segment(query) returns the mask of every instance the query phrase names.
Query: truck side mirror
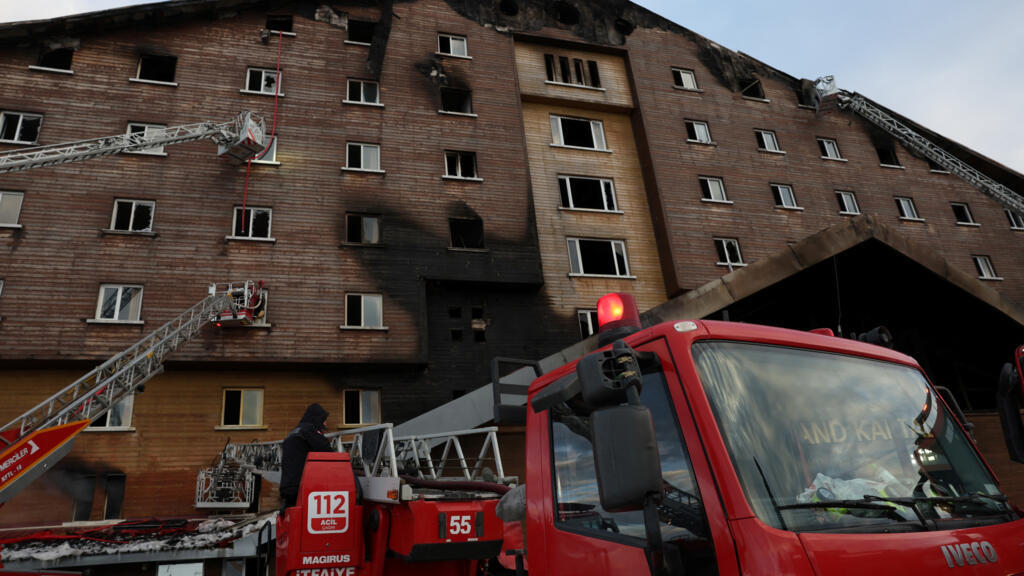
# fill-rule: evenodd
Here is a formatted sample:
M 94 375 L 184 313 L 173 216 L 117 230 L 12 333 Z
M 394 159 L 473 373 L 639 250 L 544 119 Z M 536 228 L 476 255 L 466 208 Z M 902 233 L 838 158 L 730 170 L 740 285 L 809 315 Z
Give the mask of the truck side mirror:
M 1011 460 L 1020 463 L 1024 463 L 1024 423 L 1021 416 L 1022 385 L 1019 371 L 1009 363 L 1005 363 L 1000 374 L 997 395 L 997 405 L 1005 441 Z
M 613 512 L 642 509 L 646 496 L 653 495 L 659 502 L 662 494 L 662 477 L 657 443 L 652 418 L 648 409 L 641 405 L 627 404 L 599 409 L 592 413 L 591 430 L 598 487 L 601 505 L 605 510 Z

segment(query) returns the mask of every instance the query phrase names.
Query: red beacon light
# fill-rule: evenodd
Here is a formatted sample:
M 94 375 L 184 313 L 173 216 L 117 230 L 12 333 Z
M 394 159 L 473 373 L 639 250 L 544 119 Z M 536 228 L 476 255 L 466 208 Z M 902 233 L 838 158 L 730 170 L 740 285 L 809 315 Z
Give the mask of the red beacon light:
M 609 293 L 600 298 L 597 305 L 597 311 L 599 330 L 599 341 L 602 345 L 639 330 L 641 326 L 638 309 L 634 297 L 627 293 Z

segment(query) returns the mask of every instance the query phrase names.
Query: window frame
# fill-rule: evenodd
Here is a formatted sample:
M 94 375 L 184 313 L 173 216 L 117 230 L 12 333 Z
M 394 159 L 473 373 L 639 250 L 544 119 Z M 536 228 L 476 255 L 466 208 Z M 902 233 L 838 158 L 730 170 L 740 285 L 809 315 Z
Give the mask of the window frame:
M 900 220 L 922 222 L 925 220 L 920 217 L 913 199 L 912 197 L 902 196 L 894 196 L 894 199 L 897 205 L 899 217 Z
M 468 52 L 468 40 L 466 36 L 439 32 L 437 36 L 436 52 L 435 53 L 439 55 L 468 59 L 472 59 Z M 452 50 L 454 44 L 451 40 L 461 40 L 463 53 L 459 54 Z M 442 37 L 448 39 L 449 51 L 442 51 L 441 41 Z
M 842 215 L 860 215 L 861 213 L 858 202 L 857 201 L 855 191 L 835 190 L 835 193 L 841 204 L 839 214 Z M 849 202 L 845 202 L 846 199 L 851 200 L 856 211 L 849 211 L 845 209 L 849 207 Z
M 1010 224 L 1010 230 L 1024 230 L 1024 216 L 1009 209 L 1003 209 L 1006 215 Z
M 714 145 L 715 143 L 710 134 L 709 126 L 707 122 L 698 120 L 686 119 L 684 123 L 687 133 L 687 142 L 692 143 L 710 145 Z
M 449 250 L 479 252 L 484 252 L 488 251 L 486 240 L 486 233 L 482 218 L 477 218 L 453 217 L 448 219 L 449 227 Z M 453 227 L 456 222 L 468 222 L 479 223 L 480 229 L 480 246 L 456 246 L 454 241 L 456 236 Z
M 346 84 L 346 89 L 345 98 L 341 101 L 345 104 L 349 104 L 384 107 L 380 100 L 380 83 L 376 81 L 353 78 L 348 78 Z M 369 84 L 375 86 L 375 95 L 376 99 L 372 101 L 365 100 L 366 93 L 365 86 Z M 353 83 L 359 83 L 359 90 L 360 100 L 351 100 Z
M 625 240 L 583 237 L 566 237 L 570 267 L 568 276 L 573 277 L 620 278 L 632 279 L 637 278 L 630 273 L 628 261 L 628 255 L 625 244 Z M 612 274 L 589 273 L 584 270 L 582 254 L 580 248 L 580 241 L 591 242 L 602 242 L 610 244 L 616 273 Z M 621 268 L 619 257 L 621 257 Z M 626 270 L 621 270 L 622 266 Z
M 23 191 L 7 190 L 0 190 L 0 215 L 4 214 L 5 197 L 18 198 L 16 209 L 12 209 L 13 217 L 13 222 L 8 222 L 0 221 L 0 229 L 6 228 L 15 229 L 21 229 L 20 218 L 20 213 L 23 207 L 25 194 Z M 10 202 L 15 203 L 12 199 Z
M 775 131 L 762 129 L 755 129 L 755 137 L 758 143 L 758 151 L 785 154 L 785 151 L 782 150 L 779 144 L 777 135 Z M 769 137 L 772 146 L 768 146 L 769 142 Z
M 558 175 L 560 204 L 559 209 L 564 210 L 623 214 L 624 212 L 618 208 L 618 202 L 613 179 L 607 178 L 562 174 Z M 577 207 L 572 193 L 572 180 L 583 180 L 596 181 L 601 190 L 601 197 L 604 208 Z M 608 207 L 609 195 L 613 206 Z M 564 200 L 568 200 L 569 204 L 565 205 Z
M 603 127 L 603 121 L 584 118 L 551 114 L 550 117 L 550 122 L 552 130 L 552 147 L 567 148 L 577 150 L 586 150 L 606 152 L 612 152 L 607 146 L 607 142 Z M 594 145 L 593 147 L 565 144 L 564 132 L 562 121 L 564 120 L 584 122 L 588 122 L 590 126 L 591 136 Z
M 973 255 L 971 256 L 978 273 L 978 278 L 982 280 L 1004 280 L 995 270 L 992 262 L 990 256 L 986 255 Z
M 50 72 L 72 75 L 75 74 L 71 67 L 74 60 L 75 49 L 68 47 L 60 47 L 40 52 L 36 64 L 27 66 L 31 70 Z M 48 66 L 43 63 L 47 56 L 57 52 L 63 53 L 70 52 L 71 56 L 68 58 L 67 67 Z
M 155 208 L 156 202 L 151 200 L 147 200 L 124 198 L 115 198 L 111 216 L 110 226 L 106 231 L 127 234 L 147 234 L 153 232 L 153 226 L 155 218 Z M 137 230 L 134 229 L 134 224 L 136 213 L 136 208 L 140 205 L 148 205 L 150 209 L 150 221 L 148 228 Z M 129 217 L 128 229 L 121 229 L 116 227 L 117 221 L 119 203 L 131 203 L 131 213 Z
M 714 237 L 713 240 L 715 244 L 716 254 L 716 266 L 728 267 L 730 271 L 737 267 L 745 267 L 748 263 L 743 259 L 740 245 L 737 238 L 718 237 Z M 732 262 L 728 247 L 734 245 L 738 261 Z M 722 253 L 726 255 L 726 260 L 722 261 L 720 257 Z M 721 250 L 718 249 L 721 245 Z
M 273 231 L 272 226 L 273 212 L 272 208 L 256 206 L 234 206 L 232 214 L 232 225 L 230 235 L 225 238 L 231 240 L 274 242 Z M 268 216 L 267 233 L 267 237 L 255 236 L 252 235 L 253 225 L 253 221 L 258 211 L 263 212 L 267 212 Z M 241 236 L 236 234 L 238 223 L 238 218 L 240 213 L 244 214 L 244 211 L 250 211 L 245 233 L 248 235 Z
M 251 162 L 254 164 L 271 165 L 281 165 L 281 162 L 277 160 L 276 156 L 277 152 L 278 136 L 276 135 L 269 135 L 270 140 L 263 150 L 253 155 Z
M 598 333 L 599 329 L 598 317 L 596 309 L 577 309 L 577 318 L 580 329 L 581 338 L 584 339 L 589 337 Z M 583 330 L 584 323 L 586 323 L 588 331 Z
M 359 292 L 347 292 L 345 295 L 345 324 L 341 325 L 340 329 L 353 330 L 387 330 L 388 328 L 384 322 L 383 317 L 383 297 L 382 293 Z M 358 297 L 360 302 L 360 324 L 354 325 L 348 323 L 349 315 L 350 298 Z M 372 326 L 365 324 L 366 320 L 366 305 L 367 301 L 376 302 L 376 309 L 380 324 Z
M 879 167 L 901 169 L 906 169 L 899 161 L 899 159 L 896 153 L 895 145 L 891 145 L 889 146 L 880 146 L 876 147 L 876 153 L 879 158 Z M 885 162 L 883 159 L 883 154 L 890 155 L 893 162 Z
M 376 214 L 353 212 L 347 212 L 345 215 L 345 240 L 344 244 L 351 245 L 381 245 L 383 241 L 382 219 L 380 214 Z M 367 220 L 376 220 L 376 241 L 369 241 L 365 240 L 366 234 L 366 229 L 363 222 Z M 353 220 L 357 222 L 359 229 L 359 236 L 361 240 L 355 241 L 351 239 L 352 234 Z
M 706 202 L 724 204 L 733 204 L 733 201 L 729 200 L 727 194 L 724 184 L 724 179 L 720 177 L 710 176 L 697 176 L 701 190 L 701 201 Z M 721 194 L 721 198 L 715 198 L 715 192 L 710 183 L 717 182 L 719 190 Z
M 484 179 L 479 176 L 479 167 L 477 161 L 477 156 L 475 151 L 454 150 L 444 150 L 444 170 L 443 179 L 452 180 L 459 180 L 480 182 Z M 466 176 L 462 175 L 464 168 L 464 160 L 468 158 L 472 160 L 472 170 L 473 176 Z M 451 157 L 455 159 L 456 174 L 449 173 Z
M 18 115 L 18 123 L 15 132 L 14 139 L 8 139 L 2 138 L 4 132 L 0 131 L 0 143 L 11 144 L 37 144 L 41 133 L 43 123 L 44 115 L 40 114 L 10 110 L 2 110 L 0 113 L 0 129 L 2 129 L 5 120 L 13 115 Z M 39 122 L 36 132 L 36 136 L 34 140 L 24 140 L 20 138 L 24 121 L 27 118 L 37 118 Z
M 136 75 L 128 80 L 134 82 L 145 83 L 175 87 L 178 86 L 177 77 L 177 66 L 178 56 L 173 56 L 148 53 L 146 54 L 140 54 L 137 63 Z M 173 80 L 160 80 L 142 77 L 143 65 L 145 59 L 174 59 Z
M 273 69 L 251 66 L 246 68 L 245 81 L 244 86 L 239 93 L 258 95 L 285 97 L 282 86 L 283 76 L 283 71 Z M 253 90 L 250 88 L 251 80 L 251 76 L 253 72 L 260 72 L 260 90 Z M 263 89 L 266 84 L 266 79 L 268 74 L 275 77 L 274 91 L 267 91 Z
M 769 184 L 775 203 L 775 207 L 781 209 L 801 211 L 804 209 L 797 203 L 792 185 L 775 183 Z M 788 204 L 784 191 L 788 191 L 788 198 L 793 204 Z
M 606 91 L 601 85 L 598 61 L 564 54 L 544 53 L 545 69 L 545 84 L 599 91 Z
M 372 41 L 373 37 L 376 33 L 376 28 L 379 24 L 379 22 L 375 21 L 352 19 L 348 19 L 348 26 L 346 29 L 346 38 L 343 43 L 348 44 L 366 46 L 372 46 Z M 351 40 L 351 27 L 353 23 L 370 26 L 370 42 L 365 42 L 361 40 Z
M 135 394 L 133 393 L 123 398 L 114 405 L 111 409 L 103 415 L 104 420 L 104 424 L 96 424 L 94 420 L 87 426 L 86 430 L 91 431 L 127 431 L 136 430 L 132 422 L 134 415 L 134 400 Z M 110 425 L 110 413 L 119 406 L 122 406 L 122 422 L 128 422 L 117 425 Z
M 678 67 L 671 67 L 673 79 L 673 87 L 677 89 L 694 92 L 703 92 L 696 80 L 696 75 L 693 69 Z M 690 78 L 693 87 L 687 86 L 684 78 Z
M 954 213 L 955 223 L 959 226 L 976 227 L 980 227 L 980 223 L 975 220 L 968 204 L 964 202 L 951 202 L 950 204 Z M 966 220 L 962 220 L 957 210 L 958 208 L 962 208 L 963 213 L 966 217 Z
M 381 147 L 379 144 L 363 142 L 351 142 L 346 142 L 346 164 L 341 170 L 353 172 L 376 173 L 381 174 L 386 172 L 380 168 L 381 164 Z M 366 159 L 366 150 L 376 150 L 376 156 L 375 161 L 377 168 L 374 169 L 362 167 Z M 352 147 L 359 147 L 360 151 L 360 167 L 354 167 L 349 164 Z
M 100 283 L 94 317 L 86 322 L 88 323 L 127 324 L 142 324 L 145 322 L 141 318 L 141 314 L 144 291 L 144 286 L 135 284 Z M 137 289 L 136 296 L 138 302 L 137 306 L 132 306 L 134 299 L 129 302 L 129 306 L 128 319 L 117 319 L 117 312 L 121 310 L 122 306 L 121 300 L 126 288 L 130 288 Z M 112 288 L 117 290 L 113 318 L 106 318 L 102 316 L 103 310 L 105 289 Z M 132 307 L 136 308 L 133 312 Z
M 355 428 L 375 425 L 382 423 L 382 413 L 381 390 L 377 389 L 365 389 L 347 388 L 342 390 L 342 422 L 338 428 Z M 348 418 L 347 401 L 346 396 L 350 393 L 359 393 L 359 397 L 360 415 L 359 422 L 351 422 Z M 367 420 L 363 418 L 364 397 L 368 394 L 370 395 L 370 406 L 376 410 L 376 420 Z
M 473 110 L 472 91 L 464 88 L 446 87 L 439 88 L 441 106 L 437 113 L 471 117 L 475 117 L 479 116 Z M 463 105 L 461 110 L 457 110 L 447 109 L 445 102 L 446 100 L 445 93 L 464 93 L 464 98 L 462 101 Z
M 836 139 L 830 138 L 817 137 L 816 139 L 818 143 L 820 152 L 822 152 L 821 159 L 839 161 L 848 161 L 842 155 Z M 834 151 L 835 156 L 831 155 Z
M 265 402 L 265 392 L 264 388 L 239 387 L 227 387 L 222 389 L 222 403 L 220 424 L 217 428 L 224 429 L 242 429 L 265 428 L 264 422 Z M 259 419 L 258 423 L 252 424 L 247 424 L 244 422 L 245 408 L 245 392 L 259 392 L 259 407 L 258 409 Z M 238 417 L 238 424 L 229 424 L 225 423 L 226 409 L 227 409 L 226 398 L 228 392 L 239 392 Z
M 128 122 L 126 130 L 126 135 L 131 136 L 132 134 L 139 133 L 139 131 L 132 132 L 132 127 L 142 127 L 141 133 L 144 137 L 150 135 L 150 129 L 162 130 L 166 130 L 167 125 L 161 124 L 154 124 L 139 122 Z M 164 145 L 157 146 L 137 150 L 127 151 L 123 153 L 130 154 L 167 157 Z

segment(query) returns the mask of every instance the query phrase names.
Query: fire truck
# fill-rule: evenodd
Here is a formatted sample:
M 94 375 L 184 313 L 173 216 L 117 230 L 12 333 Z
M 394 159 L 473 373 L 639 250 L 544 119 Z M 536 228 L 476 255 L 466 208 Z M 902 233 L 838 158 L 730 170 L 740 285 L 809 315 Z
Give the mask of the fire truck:
M 333 576 L 375 574 L 471 574 L 508 568 L 540 574 L 808 574 L 932 574 L 951 570 L 974 574 L 1024 574 L 1024 512 L 1010 504 L 966 430 L 912 358 L 884 347 L 836 337 L 827 329 L 808 332 L 720 321 L 675 321 L 643 329 L 631 296 L 611 293 L 598 304 L 602 349 L 537 378 L 530 387 L 526 420 L 526 483 L 497 500 L 498 488 L 481 484 L 440 487 L 433 496 L 413 495 L 389 505 L 367 494 L 372 483 L 361 480 L 347 454 L 310 454 L 297 503 L 278 518 L 276 548 L 277 576 Z M 1018 425 L 1021 351 L 1014 380 Z M 503 508 L 504 525 L 496 519 L 495 507 Z

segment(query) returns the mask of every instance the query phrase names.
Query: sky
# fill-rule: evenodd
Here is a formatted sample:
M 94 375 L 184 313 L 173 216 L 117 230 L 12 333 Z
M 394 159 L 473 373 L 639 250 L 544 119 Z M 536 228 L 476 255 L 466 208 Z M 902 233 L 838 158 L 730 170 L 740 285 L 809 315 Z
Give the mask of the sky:
M 732 50 L 741 51 L 793 76 L 812 79 L 833 74 L 839 87 L 860 93 L 925 126 L 1019 172 L 1024 173 L 1024 139 L 1015 133 L 1024 126 L 1024 75 L 1017 72 L 1024 53 L 1024 37 L 1019 30 L 1024 19 L 1024 0 L 857 0 L 842 2 L 823 0 L 719 0 L 641 0 L 637 3 Z M 31 2 L 0 0 L 0 22 L 48 18 L 141 3 L 133 0 L 46 0 Z

